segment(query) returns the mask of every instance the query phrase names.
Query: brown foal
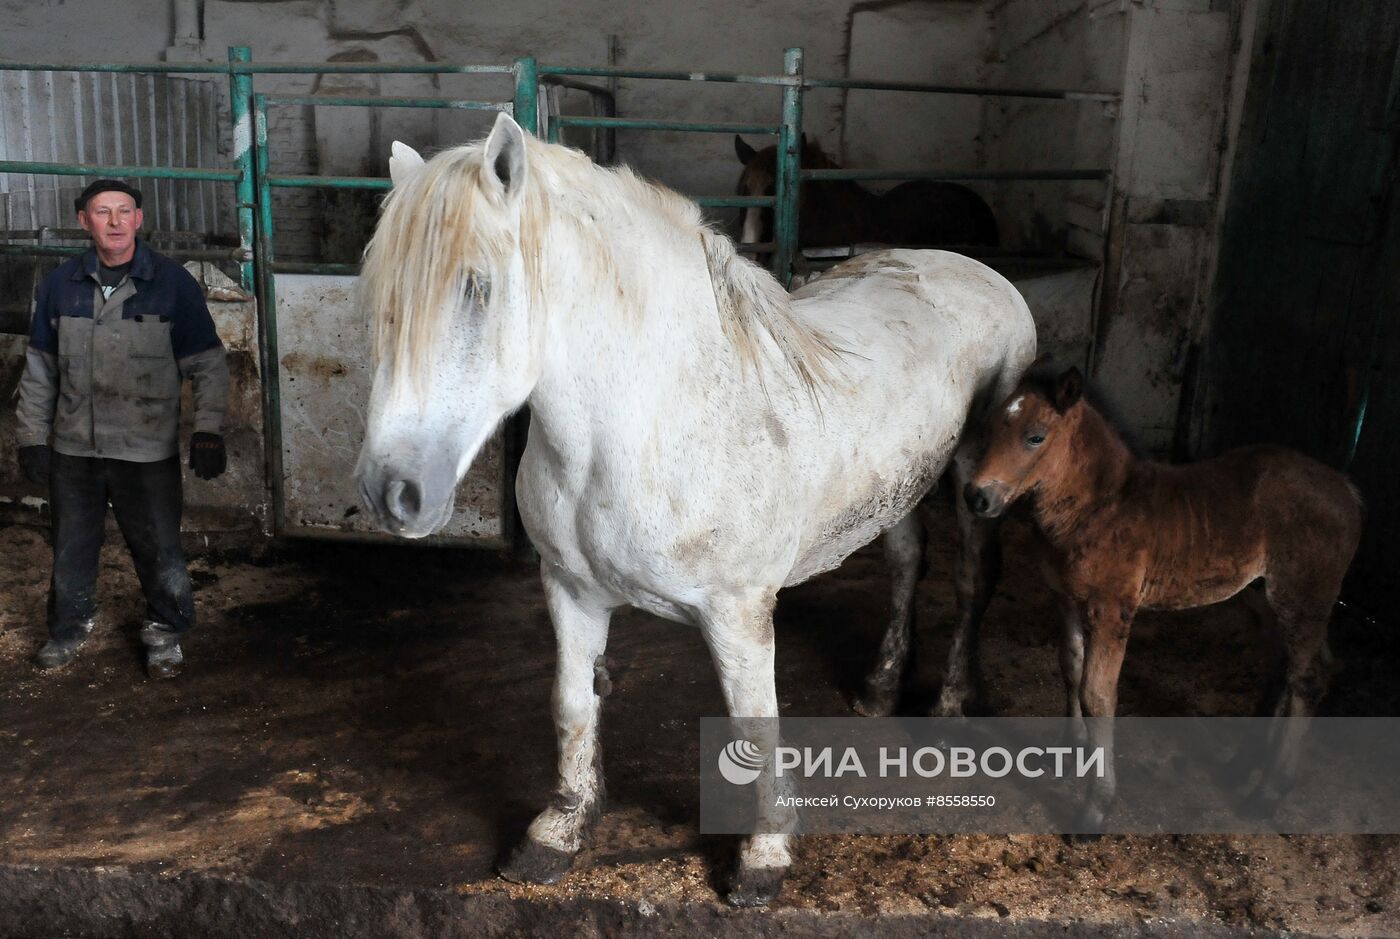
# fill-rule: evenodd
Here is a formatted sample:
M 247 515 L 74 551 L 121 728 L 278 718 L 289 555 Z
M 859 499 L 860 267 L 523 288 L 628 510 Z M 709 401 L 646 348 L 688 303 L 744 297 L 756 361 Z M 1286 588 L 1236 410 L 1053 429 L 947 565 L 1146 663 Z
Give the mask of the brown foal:
M 1188 609 L 1226 600 L 1263 578 L 1265 603 L 1253 604 L 1262 619 L 1276 619 L 1286 659 L 1282 693 L 1269 711 L 1275 717 L 1310 717 L 1325 690 L 1329 657 L 1326 640 L 1330 616 L 1363 526 L 1361 498 L 1343 475 L 1300 453 L 1271 445 L 1242 448 L 1203 462 L 1175 467 L 1136 458 L 1113 427 L 1083 396 L 1083 380 L 1077 368 L 1055 375 L 1038 362 L 990 420 L 987 451 L 963 493 L 971 510 L 982 516 L 998 516 L 1021 495 L 1033 494 L 1033 516 L 1046 550 L 1044 573 L 1060 600 L 1064 624 L 1061 653 L 1070 717 L 1111 717 L 1115 714 L 1117 684 L 1133 618 L 1139 609 Z M 1252 796 L 1270 802 L 1285 790 L 1296 767 L 1298 722 L 1291 722 L 1289 735 L 1276 743 L 1271 766 Z M 1098 830 L 1116 788 L 1110 758 L 1108 774 L 1094 784 L 1078 823 L 1081 832 Z M 1112 752 L 1112 721 L 1089 721 L 1090 740 Z

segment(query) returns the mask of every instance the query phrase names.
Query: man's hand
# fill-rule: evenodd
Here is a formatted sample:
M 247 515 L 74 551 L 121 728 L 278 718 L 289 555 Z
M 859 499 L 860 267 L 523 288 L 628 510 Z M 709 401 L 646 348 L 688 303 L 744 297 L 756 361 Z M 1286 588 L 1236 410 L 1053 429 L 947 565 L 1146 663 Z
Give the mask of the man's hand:
M 51 449 L 47 444 L 22 447 L 18 449 L 18 461 L 22 473 L 30 482 L 47 486 L 50 477 L 51 463 Z
M 196 432 L 191 436 L 189 465 L 199 479 L 211 480 L 222 474 L 226 467 L 226 453 L 224 441 L 221 435 L 205 432 Z

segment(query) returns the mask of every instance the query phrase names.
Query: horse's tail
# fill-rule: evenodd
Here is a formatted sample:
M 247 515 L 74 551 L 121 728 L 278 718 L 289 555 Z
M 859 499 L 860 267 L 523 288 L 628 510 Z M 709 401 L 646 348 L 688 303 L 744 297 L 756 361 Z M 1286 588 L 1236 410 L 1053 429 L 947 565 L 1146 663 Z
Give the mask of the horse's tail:
M 737 254 L 730 238 L 707 228 L 702 228 L 700 236 L 723 330 L 747 364 L 753 367 L 762 380 L 760 353 L 763 332 L 771 338 L 788 366 L 798 375 L 810 395 L 815 399 L 818 390 L 834 380 L 840 351 L 823 332 L 799 320 L 793 315 L 789 296 L 776 279 L 752 261 Z

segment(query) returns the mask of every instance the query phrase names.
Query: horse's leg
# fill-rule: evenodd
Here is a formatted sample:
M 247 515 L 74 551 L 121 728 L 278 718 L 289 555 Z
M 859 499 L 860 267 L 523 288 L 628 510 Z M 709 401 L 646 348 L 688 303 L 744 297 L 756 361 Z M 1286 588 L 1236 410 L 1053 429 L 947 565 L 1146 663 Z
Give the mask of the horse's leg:
M 883 535 L 885 556 L 892 573 L 892 617 L 882 640 L 876 665 L 866 677 L 864 691 L 854 704 L 854 710 L 863 716 L 886 717 L 895 709 L 908 661 L 915 616 L 914 592 L 922 566 L 924 550 L 924 532 L 916 509 Z
M 774 643 L 772 617 L 775 591 L 767 590 L 755 595 L 728 597 L 713 602 L 702 616 L 702 631 L 713 658 L 730 718 L 759 718 L 741 726 L 747 738 L 769 756 L 763 774 L 756 780 L 754 796 L 759 807 L 759 818 L 771 822 L 778 783 L 773 774 L 772 757 L 779 742 L 774 667 Z M 742 841 L 726 899 L 732 906 L 763 906 L 777 896 L 791 861 L 789 833 L 779 832 L 751 834 Z M 792 819 L 786 818 L 763 827 L 785 827 Z
M 979 447 L 975 444 L 963 444 L 953 462 L 954 504 L 960 539 L 955 576 L 957 607 L 955 626 L 942 688 L 933 715 L 940 717 L 962 716 L 966 705 L 978 694 L 978 635 L 982 618 L 994 592 L 1001 570 L 1000 519 L 982 519 L 973 513 L 961 494 L 976 467 Z
M 541 572 L 548 608 L 555 631 L 557 648 L 556 673 L 552 702 L 558 742 L 558 784 L 552 802 L 531 823 L 526 837 L 499 869 L 502 876 L 514 882 L 554 883 L 568 871 L 588 832 L 602 811 L 604 792 L 598 736 L 601 692 L 606 693 L 606 674 L 598 674 L 606 644 L 612 604 L 586 585 L 564 578 L 545 564 Z
M 1081 700 L 1085 654 L 1084 631 L 1078 605 L 1068 596 L 1056 594 L 1057 607 L 1061 617 L 1062 631 L 1059 653 L 1059 661 L 1066 694 L 1066 714 L 1070 723 L 1069 734 L 1074 743 L 1083 744 L 1086 734 L 1082 719 L 1083 715 Z
M 1246 809 L 1252 813 L 1269 815 L 1295 781 L 1302 741 L 1317 705 L 1325 693 L 1330 671 L 1330 652 L 1327 646 L 1327 632 L 1331 613 L 1340 585 L 1340 578 L 1335 586 L 1298 583 L 1287 577 L 1275 577 L 1268 581 L 1266 597 L 1277 621 L 1286 656 L 1283 690 L 1276 703 L 1268 736 L 1268 762 L 1255 789 L 1247 798 Z
M 1117 688 L 1131 625 L 1136 609 L 1126 598 L 1109 597 L 1095 599 L 1080 608 L 1080 617 L 1087 630 L 1087 645 L 1080 696 L 1083 715 L 1087 718 L 1089 747 L 1104 752 L 1104 774 L 1091 780 L 1089 793 L 1076 822 L 1076 831 L 1081 834 L 1095 833 L 1100 830 L 1108 809 L 1116 794 L 1113 719 L 1116 713 Z

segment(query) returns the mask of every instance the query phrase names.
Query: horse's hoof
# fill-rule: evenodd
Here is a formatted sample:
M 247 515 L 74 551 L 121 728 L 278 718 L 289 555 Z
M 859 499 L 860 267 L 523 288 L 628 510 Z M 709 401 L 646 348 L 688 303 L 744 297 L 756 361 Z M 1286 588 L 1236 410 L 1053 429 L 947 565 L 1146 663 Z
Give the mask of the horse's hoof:
M 787 867 L 767 867 L 759 868 L 738 866 L 733 873 L 726 897 L 727 904 L 737 908 L 748 908 L 765 907 L 778 896 L 787 872 Z
M 866 717 L 888 717 L 894 712 L 896 705 L 896 694 L 891 690 L 867 688 L 865 692 L 852 703 L 852 710 L 859 715 Z
M 1282 799 L 1282 794 L 1274 787 L 1261 783 L 1247 794 L 1241 801 L 1238 808 L 1238 813 L 1241 817 L 1256 820 L 1265 820 L 1272 819 L 1275 815 Z
M 541 844 L 528 837 L 513 849 L 506 861 L 498 866 L 498 872 L 501 877 L 514 883 L 555 884 L 571 869 L 576 855 L 568 852 Z

